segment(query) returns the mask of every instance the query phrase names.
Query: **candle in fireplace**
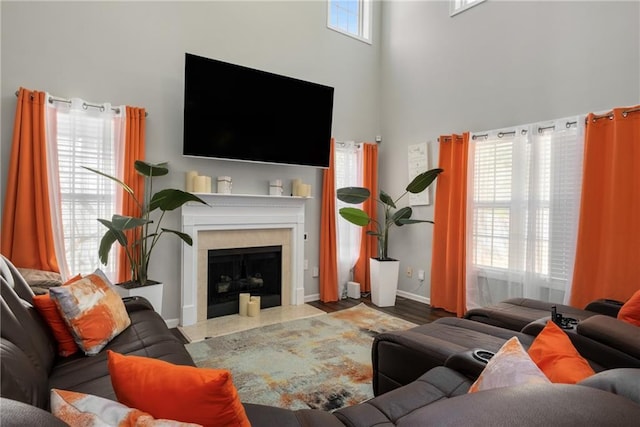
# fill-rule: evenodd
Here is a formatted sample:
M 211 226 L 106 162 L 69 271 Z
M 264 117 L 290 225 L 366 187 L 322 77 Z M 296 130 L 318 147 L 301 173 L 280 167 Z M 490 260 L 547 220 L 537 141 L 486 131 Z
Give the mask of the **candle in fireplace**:
M 242 316 L 247 316 L 248 312 L 248 304 L 250 301 L 250 293 L 240 293 L 239 296 L 239 315 Z

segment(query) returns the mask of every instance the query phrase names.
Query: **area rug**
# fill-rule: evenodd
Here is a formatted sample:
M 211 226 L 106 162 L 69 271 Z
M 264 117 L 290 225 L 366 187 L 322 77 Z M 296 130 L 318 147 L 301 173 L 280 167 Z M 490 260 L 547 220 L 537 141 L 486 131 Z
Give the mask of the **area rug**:
M 408 329 L 416 325 L 361 304 L 352 308 L 328 314 L 266 326 L 224 336 L 211 338 L 185 345 L 198 367 L 223 368 L 231 371 L 234 383 L 243 402 L 269 405 L 291 409 L 319 409 L 330 411 L 362 402 L 373 397 L 372 384 L 371 350 L 373 339 L 377 334 L 388 331 Z

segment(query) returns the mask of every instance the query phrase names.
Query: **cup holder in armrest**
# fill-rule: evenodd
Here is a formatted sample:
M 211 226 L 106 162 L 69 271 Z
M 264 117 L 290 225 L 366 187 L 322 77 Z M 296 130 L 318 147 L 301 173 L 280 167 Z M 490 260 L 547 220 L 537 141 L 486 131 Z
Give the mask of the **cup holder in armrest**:
M 484 363 L 488 363 L 491 358 L 496 354 L 490 351 L 479 349 L 472 351 L 472 354 L 473 358 L 479 361 Z

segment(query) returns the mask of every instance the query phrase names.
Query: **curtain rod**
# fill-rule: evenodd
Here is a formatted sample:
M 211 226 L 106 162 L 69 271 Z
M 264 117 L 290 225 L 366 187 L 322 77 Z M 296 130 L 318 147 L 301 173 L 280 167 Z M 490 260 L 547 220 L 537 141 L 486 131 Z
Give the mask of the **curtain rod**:
M 605 118 L 609 118 L 607 119 L 612 120 L 614 117 L 613 111 L 600 115 L 594 115 L 592 119 L 592 122 L 597 122 L 595 121 Z M 622 115 L 625 119 L 627 117 L 629 113 L 631 113 L 640 112 L 640 107 L 637 107 L 626 110 L 622 110 Z M 585 118 L 585 124 L 589 123 L 588 122 L 588 118 Z
M 50 95 L 48 99 L 48 103 L 59 102 L 70 104 L 73 102 L 69 99 L 52 96 Z M 84 101 L 82 105 L 85 110 L 89 107 L 98 108 L 102 113 L 104 110 L 104 105 L 96 104 L 85 102 Z M 120 108 L 115 107 L 111 107 L 112 110 L 118 114 L 120 113 Z M 14 92 L 17 98 L 19 95 L 19 91 Z M 145 117 L 148 117 L 148 112 L 145 110 Z M 32 100 L 34 95 L 31 95 Z

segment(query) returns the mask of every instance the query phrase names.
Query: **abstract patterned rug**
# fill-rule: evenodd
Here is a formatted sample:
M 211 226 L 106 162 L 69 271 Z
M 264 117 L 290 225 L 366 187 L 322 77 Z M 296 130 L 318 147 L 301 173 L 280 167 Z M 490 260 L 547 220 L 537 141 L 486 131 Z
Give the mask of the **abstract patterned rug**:
M 185 345 L 198 367 L 222 368 L 231 370 L 234 383 L 243 402 L 264 404 L 292 409 L 303 409 L 312 408 L 330 411 L 361 402 L 373 397 L 372 386 L 371 348 L 374 336 L 382 332 L 412 328 L 413 324 L 361 304 L 352 308 L 328 314 L 266 326 L 224 336 L 211 338 Z

